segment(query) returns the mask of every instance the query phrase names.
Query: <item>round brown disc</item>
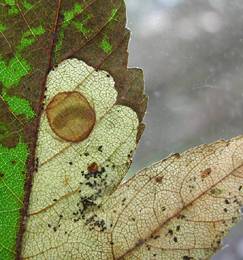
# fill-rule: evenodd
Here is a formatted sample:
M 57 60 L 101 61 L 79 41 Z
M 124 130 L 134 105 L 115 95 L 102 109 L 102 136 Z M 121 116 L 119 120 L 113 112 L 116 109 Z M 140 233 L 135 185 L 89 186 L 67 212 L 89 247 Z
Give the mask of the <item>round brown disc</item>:
M 50 126 L 55 133 L 61 138 L 67 141 L 78 142 L 83 140 L 88 137 L 92 130 L 94 126 L 95 122 L 95 113 L 87 100 L 81 93 L 77 92 L 63 92 L 56 95 L 48 105 L 46 111 L 48 119 Z

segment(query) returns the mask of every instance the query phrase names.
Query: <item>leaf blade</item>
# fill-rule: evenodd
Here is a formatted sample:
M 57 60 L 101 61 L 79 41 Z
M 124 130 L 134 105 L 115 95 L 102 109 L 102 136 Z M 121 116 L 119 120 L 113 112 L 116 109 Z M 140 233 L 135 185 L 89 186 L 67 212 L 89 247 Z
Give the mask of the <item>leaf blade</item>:
M 221 238 L 228 232 L 229 228 L 237 222 L 241 217 L 239 210 L 242 205 L 242 196 L 241 189 L 242 185 L 243 151 L 243 136 L 228 141 L 219 141 L 208 146 L 203 145 L 185 152 L 180 156 L 176 154 L 140 172 L 129 181 L 118 188 L 112 195 L 107 205 L 109 212 L 116 221 L 117 225 L 113 231 L 113 245 L 116 259 L 152 259 L 154 253 L 160 259 L 182 259 L 187 256 L 193 259 L 204 259 L 215 253 L 220 247 Z M 186 177 L 188 171 L 179 170 L 181 166 L 180 160 L 184 164 L 192 160 L 195 154 L 205 158 L 199 165 L 197 161 L 193 162 L 198 167 L 191 167 L 193 174 Z M 206 179 L 201 178 L 201 174 L 210 161 L 211 168 L 213 163 L 220 163 L 217 169 L 214 164 L 214 169 Z M 238 174 L 238 182 L 226 181 Z M 220 167 L 228 167 L 227 174 L 219 171 Z M 211 191 L 214 187 L 222 191 L 220 195 Z M 191 191 L 193 185 L 198 185 L 199 192 Z M 195 218 L 195 230 L 189 225 Z M 112 212 L 114 205 L 117 205 L 119 200 L 119 205 L 116 209 L 116 213 Z M 126 203 L 121 207 L 121 201 L 126 197 Z M 154 202 L 149 208 L 149 201 Z M 226 160 L 232 156 L 233 160 Z M 194 192 L 194 199 L 190 198 Z M 171 188 L 175 182 L 176 187 Z M 227 184 L 232 184 L 227 189 Z M 184 183 L 181 178 L 185 178 Z
M 31 177 L 37 166 L 35 155 L 37 129 L 44 99 L 44 92 L 47 73 L 54 65 L 69 57 L 73 56 L 86 61 L 94 67 L 104 68 L 116 77 L 116 81 L 121 81 L 125 76 L 127 68 L 127 53 L 126 49 L 129 38 L 129 32 L 125 27 L 126 18 L 124 0 L 108 1 L 104 7 L 104 1 L 48 1 L 44 7 L 42 2 L 22 1 L 4 1 L 0 8 L 0 34 L 2 47 L 1 52 L 1 72 L 0 76 L 1 86 L 1 122 L 4 128 L 0 133 L 2 146 L 12 149 L 16 147 L 22 139 L 28 147 L 29 156 L 23 161 L 18 159 L 18 163 L 25 165 L 29 174 L 24 175 L 19 171 L 19 177 L 27 177 L 22 179 L 22 190 L 21 199 L 22 203 L 17 210 L 22 206 L 21 212 L 12 226 L 15 231 L 12 237 L 12 245 L 8 248 L 14 253 L 18 228 L 23 233 L 25 220 L 21 223 L 21 214 L 26 217 L 31 184 Z M 21 250 L 21 233 L 18 239 L 18 258 Z M 3 229 L 6 235 L 9 235 L 7 227 L 3 223 Z M 145 110 L 136 112 L 142 119 Z M 5 221 L 6 215 L 1 213 L 1 223 Z M 116 86 L 117 90 L 124 86 L 123 82 Z M 131 84 L 127 88 L 136 87 L 138 85 Z M 131 100 L 130 104 L 136 103 L 136 100 Z M 24 183 L 28 183 L 24 191 Z M 4 252 L 1 257 L 6 257 Z M 15 258 L 15 253 L 10 258 Z M 5 152 L 0 151 L 1 155 Z

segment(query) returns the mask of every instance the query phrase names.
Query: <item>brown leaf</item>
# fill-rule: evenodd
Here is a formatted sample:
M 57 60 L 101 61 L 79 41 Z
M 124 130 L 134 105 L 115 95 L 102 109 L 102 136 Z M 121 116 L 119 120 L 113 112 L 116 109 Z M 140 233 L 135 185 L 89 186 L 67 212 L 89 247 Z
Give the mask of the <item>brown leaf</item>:
M 243 200 L 243 135 L 228 141 L 219 141 L 210 145 L 203 145 L 187 151 L 180 156 L 176 154 L 141 171 L 115 191 L 103 206 L 109 217 L 113 222 L 113 227 L 111 231 L 113 259 L 164 259 L 168 260 L 195 259 L 209 259 L 221 246 L 221 240 L 228 232 L 230 228 L 238 222 L 241 217 L 240 210 Z M 207 171 L 208 177 L 201 176 Z

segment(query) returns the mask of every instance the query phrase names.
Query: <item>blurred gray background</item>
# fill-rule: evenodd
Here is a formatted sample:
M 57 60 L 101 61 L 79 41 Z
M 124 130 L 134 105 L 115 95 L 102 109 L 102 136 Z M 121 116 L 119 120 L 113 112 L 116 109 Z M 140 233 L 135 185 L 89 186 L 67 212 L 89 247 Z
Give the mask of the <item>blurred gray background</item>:
M 144 121 L 147 127 L 134 158 L 133 165 L 129 173 L 129 177 L 141 169 L 175 152 L 181 153 L 186 150 L 204 143 L 210 143 L 220 139 L 228 139 L 243 134 L 243 12 L 243 0 L 125 0 L 127 7 L 128 21 L 127 25 L 132 32 L 129 48 L 129 67 L 140 67 L 144 70 L 145 82 L 145 90 L 150 99 L 147 113 Z M 243 260 L 243 221 L 241 221 L 224 240 L 224 245 L 229 244 L 225 249 L 214 256 L 211 260 Z

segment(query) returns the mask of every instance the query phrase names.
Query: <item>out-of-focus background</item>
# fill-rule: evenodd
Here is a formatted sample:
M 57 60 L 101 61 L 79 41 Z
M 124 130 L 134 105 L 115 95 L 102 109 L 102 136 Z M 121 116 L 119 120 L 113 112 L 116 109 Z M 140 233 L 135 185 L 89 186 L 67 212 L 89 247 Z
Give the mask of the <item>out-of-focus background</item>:
M 144 121 L 147 127 L 134 158 L 133 165 L 129 173 L 129 177 L 142 168 L 150 165 L 175 152 L 181 153 L 186 150 L 204 143 L 210 143 L 220 139 L 228 139 L 243 134 L 243 0 L 125 0 L 127 6 L 128 26 L 132 32 L 129 48 L 129 67 L 141 67 L 144 71 L 146 92 L 149 96 L 149 104 L 147 113 Z M 243 221 L 241 221 L 224 240 L 224 244 L 230 244 L 226 248 L 210 259 L 215 260 L 243 260 Z

